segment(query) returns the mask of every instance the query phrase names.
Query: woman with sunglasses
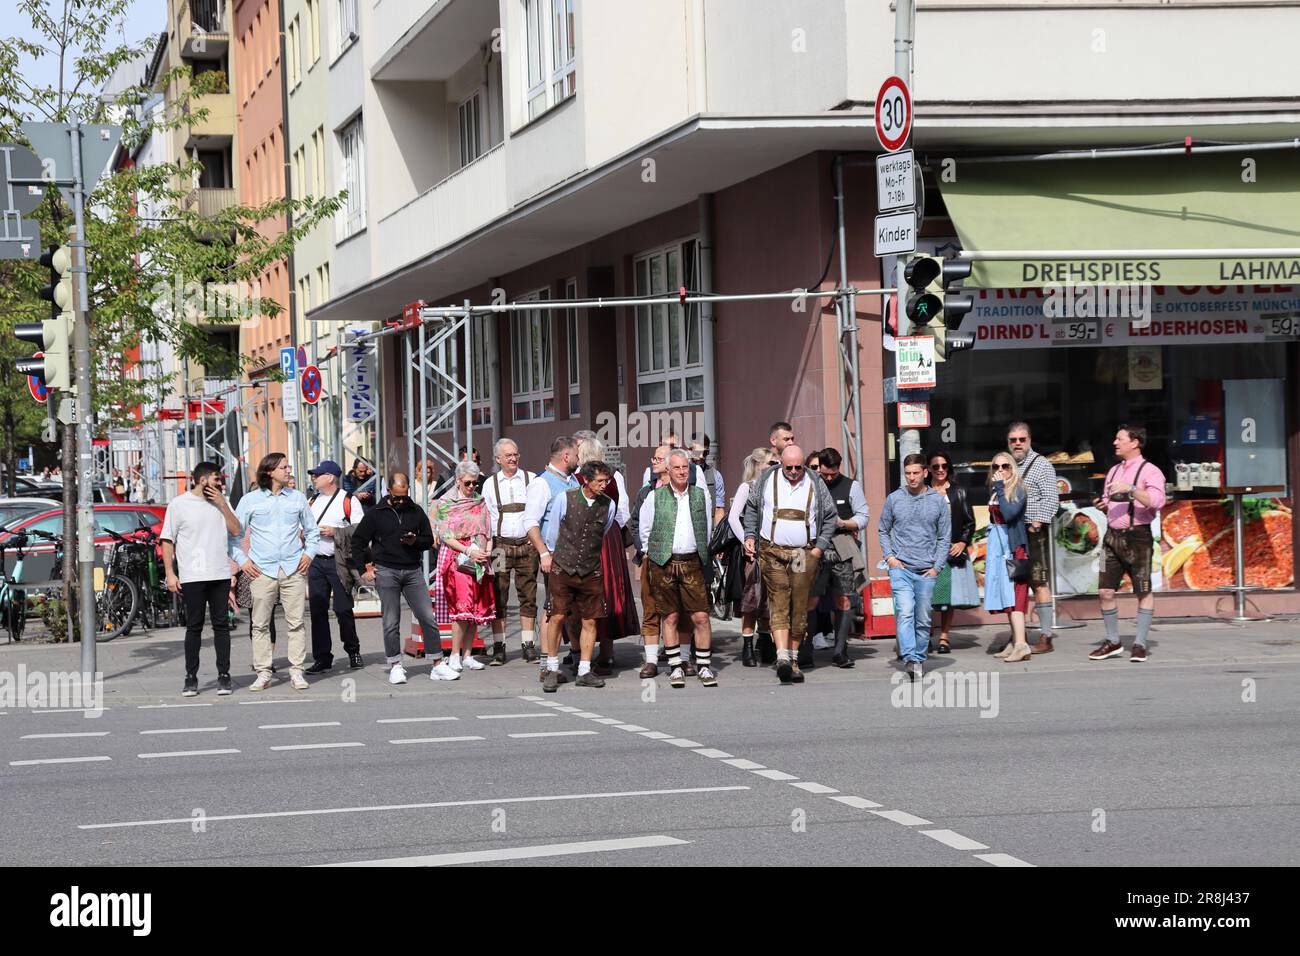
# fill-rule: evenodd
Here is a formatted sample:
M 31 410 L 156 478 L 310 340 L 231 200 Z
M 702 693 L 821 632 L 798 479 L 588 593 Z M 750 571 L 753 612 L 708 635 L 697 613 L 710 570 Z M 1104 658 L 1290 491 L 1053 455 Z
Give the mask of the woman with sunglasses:
M 928 482 L 933 490 L 947 498 L 951 509 L 952 541 L 947 562 L 939 573 L 933 594 L 933 609 L 940 613 L 940 632 L 938 654 L 950 654 L 950 631 L 955 609 L 978 606 L 979 599 L 972 568 L 967 555 L 975 529 L 975 519 L 965 491 L 952 483 L 952 464 L 947 452 L 937 451 L 928 456 Z
M 438 574 L 453 625 L 452 651 L 447 665 L 454 670 L 480 670 L 487 667 L 472 656 L 473 644 L 479 625 L 491 623 L 495 618 L 494 577 L 491 571 L 491 526 L 486 501 L 478 491 L 479 467 L 467 459 L 459 462 L 455 470 L 453 490 L 435 503 L 431 516 L 435 539 L 442 542 L 438 557 Z
M 985 566 L 985 608 L 991 613 L 1006 613 L 1012 630 L 1012 641 L 1003 652 L 995 656 L 1008 663 L 1031 660 L 1032 651 L 1027 642 L 1025 622 L 1028 606 L 1028 539 L 1024 518 L 1027 501 L 1026 491 L 1011 455 L 1005 451 L 993 456 L 988 482 L 990 491 L 990 521 Z M 1011 572 L 1012 565 L 1024 567 L 1023 579 Z

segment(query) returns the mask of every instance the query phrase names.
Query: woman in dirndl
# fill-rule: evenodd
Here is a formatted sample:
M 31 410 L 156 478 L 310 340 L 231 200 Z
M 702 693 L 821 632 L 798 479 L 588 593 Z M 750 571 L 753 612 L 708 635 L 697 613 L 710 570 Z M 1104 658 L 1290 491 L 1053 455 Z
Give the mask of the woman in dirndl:
M 953 470 L 950 456 L 945 451 L 936 451 L 928 456 L 929 485 L 934 491 L 946 497 L 951 509 L 951 543 L 948 559 L 937 578 L 932 599 L 932 609 L 940 614 L 940 635 L 937 651 L 941 654 L 950 654 L 950 631 L 955 609 L 978 607 L 980 602 L 973 564 L 969 559 L 968 553 L 975 530 L 975 518 L 965 490 L 952 483 Z
M 457 463 L 453 489 L 431 506 L 431 522 L 435 539 L 440 542 L 437 564 L 438 578 L 453 627 L 452 649 L 447 664 L 454 670 L 481 670 L 487 666 L 472 657 L 472 649 L 479 625 L 491 623 L 495 617 L 494 577 L 491 571 L 491 527 L 486 501 L 477 491 L 478 468 L 470 459 Z
M 734 612 L 742 617 L 742 665 L 748 667 L 757 666 L 759 654 L 755 648 L 755 632 L 760 618 L 765 619 L 767 615 L 767 604 L 757 558 L 746 558 L 743 548 L 736 548 L 728 575 L 729 587 L 728 596 L 735 604 Z M 753 483 L 772 462 L 773 451 L 768 446 L 755 447 L 742 464 L 742 481 L 736 489 L 727 519 L 737 540 L 743 543 L 745 536 L 741 518 Z M 771 649 L 771 659 L 775 661 L 775 644 Z
M 1028 610 L 1027 535 L 1024 518 L 1027 496 L 1014 461 L 1008 452 L 999 452 L 993 456 L 989 478 L 990 521 L 985 562 L 985 588 L 984 607 L 992 614 L 1006 613 L 1011 626 L 1013 638 L 1004 651 L 995 656 L 1008 663 L 1030 660 L 1032 652 L 1027 642 L 1025 621 Z M 1012 568 L 1017 566 L 1025 572 L 1012 575 Z

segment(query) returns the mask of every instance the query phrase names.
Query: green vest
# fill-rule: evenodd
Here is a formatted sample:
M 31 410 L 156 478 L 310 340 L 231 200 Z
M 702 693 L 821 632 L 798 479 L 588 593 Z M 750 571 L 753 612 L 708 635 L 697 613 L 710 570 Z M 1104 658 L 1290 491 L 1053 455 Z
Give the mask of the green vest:
M 655 499 L 655 509 L 654 522 L 650 532 L 647 553 L 650 559 L 662 567 L 667 565 L 673 553 L 672 547 L 677 514 L 677 499 L 669 485 L 664 485 L 654 491 Z M 688 495 L 697 552 L 704 567 L 709 570 L 711 566 L 708 553 L 709 534 L 705 495 L 703 490 L 693 483 L 689 486 Z

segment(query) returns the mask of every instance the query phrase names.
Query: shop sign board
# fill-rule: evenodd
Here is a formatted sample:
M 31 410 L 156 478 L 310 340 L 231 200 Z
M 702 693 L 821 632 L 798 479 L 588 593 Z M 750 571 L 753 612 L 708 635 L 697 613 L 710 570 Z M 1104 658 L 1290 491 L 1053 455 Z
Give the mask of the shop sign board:
M 898 402 L 898 428 L 906 429 L 928 428 L 930 425 L 929 402 Z
M 898 337 L 896 376 L 898 389 L 934 389 L 937 384 L 935 353 L 935 340 L 931 335 Z

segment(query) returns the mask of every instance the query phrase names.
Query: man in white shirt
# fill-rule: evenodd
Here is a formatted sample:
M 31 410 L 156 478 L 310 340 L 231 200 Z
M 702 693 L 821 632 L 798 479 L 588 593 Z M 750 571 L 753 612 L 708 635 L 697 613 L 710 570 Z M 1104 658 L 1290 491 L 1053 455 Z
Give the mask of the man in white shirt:
M 309 504 L 320 533 L 319 548 L 308 571 L 308 586 L 313 664 L 307 669 L 307 673 L 324 673 L 332 668 L 333 659 L 329 615 L 331 600 L 339 628 L 340 638 L 352 669 L 364 667 L 355 624 L 353 597 L 349 588 L 344 586 L 338 576 L 334 553 L 334 529 L 350 525 L 361 518 L 362 514 L 352 495 L 341 488 L 341 465 L 331 460 L 323 460 L 309 473 L 316 495 Z
M 494 642 L 490 666 L 506 664 L 506 615 L 512 575 L 519 600 L 522 659 L 530 662 L 538 659 L 535 640 L 537 576 L 539 565 L 539 555 L 528 539 L 525 523 L 525 513 L 528 488 L 537 476 L 519 467 L 519 452 L 517 444 L 509 438 L 500 438 L 494 446 L 494 457 L 500 468 L 484 484 L 482 493 L 488 508 L 493 536 L 493 564 L 495 571 L 496 617 L 492 625 Z
M 201 462 L 194 468 L 190 490 L 172 500 L 167 507 L 161 532 L 163 561 L 168 591 L 181 594 L 186 614 L 185 654 L 186 670 L 182 695 L 188 697 L 198 695 L 197 673 L 205 609 L 211 618 L 218 675 L 218 695 L 229 695 L 233 689 L 230 673 L 230 631 L 228 613 L 228 597 L 232 580 L 227 552 L 229 535 L 239 532 L 239 523 L 223 494 L 223 483 L 219 467 L 211 462 Z

